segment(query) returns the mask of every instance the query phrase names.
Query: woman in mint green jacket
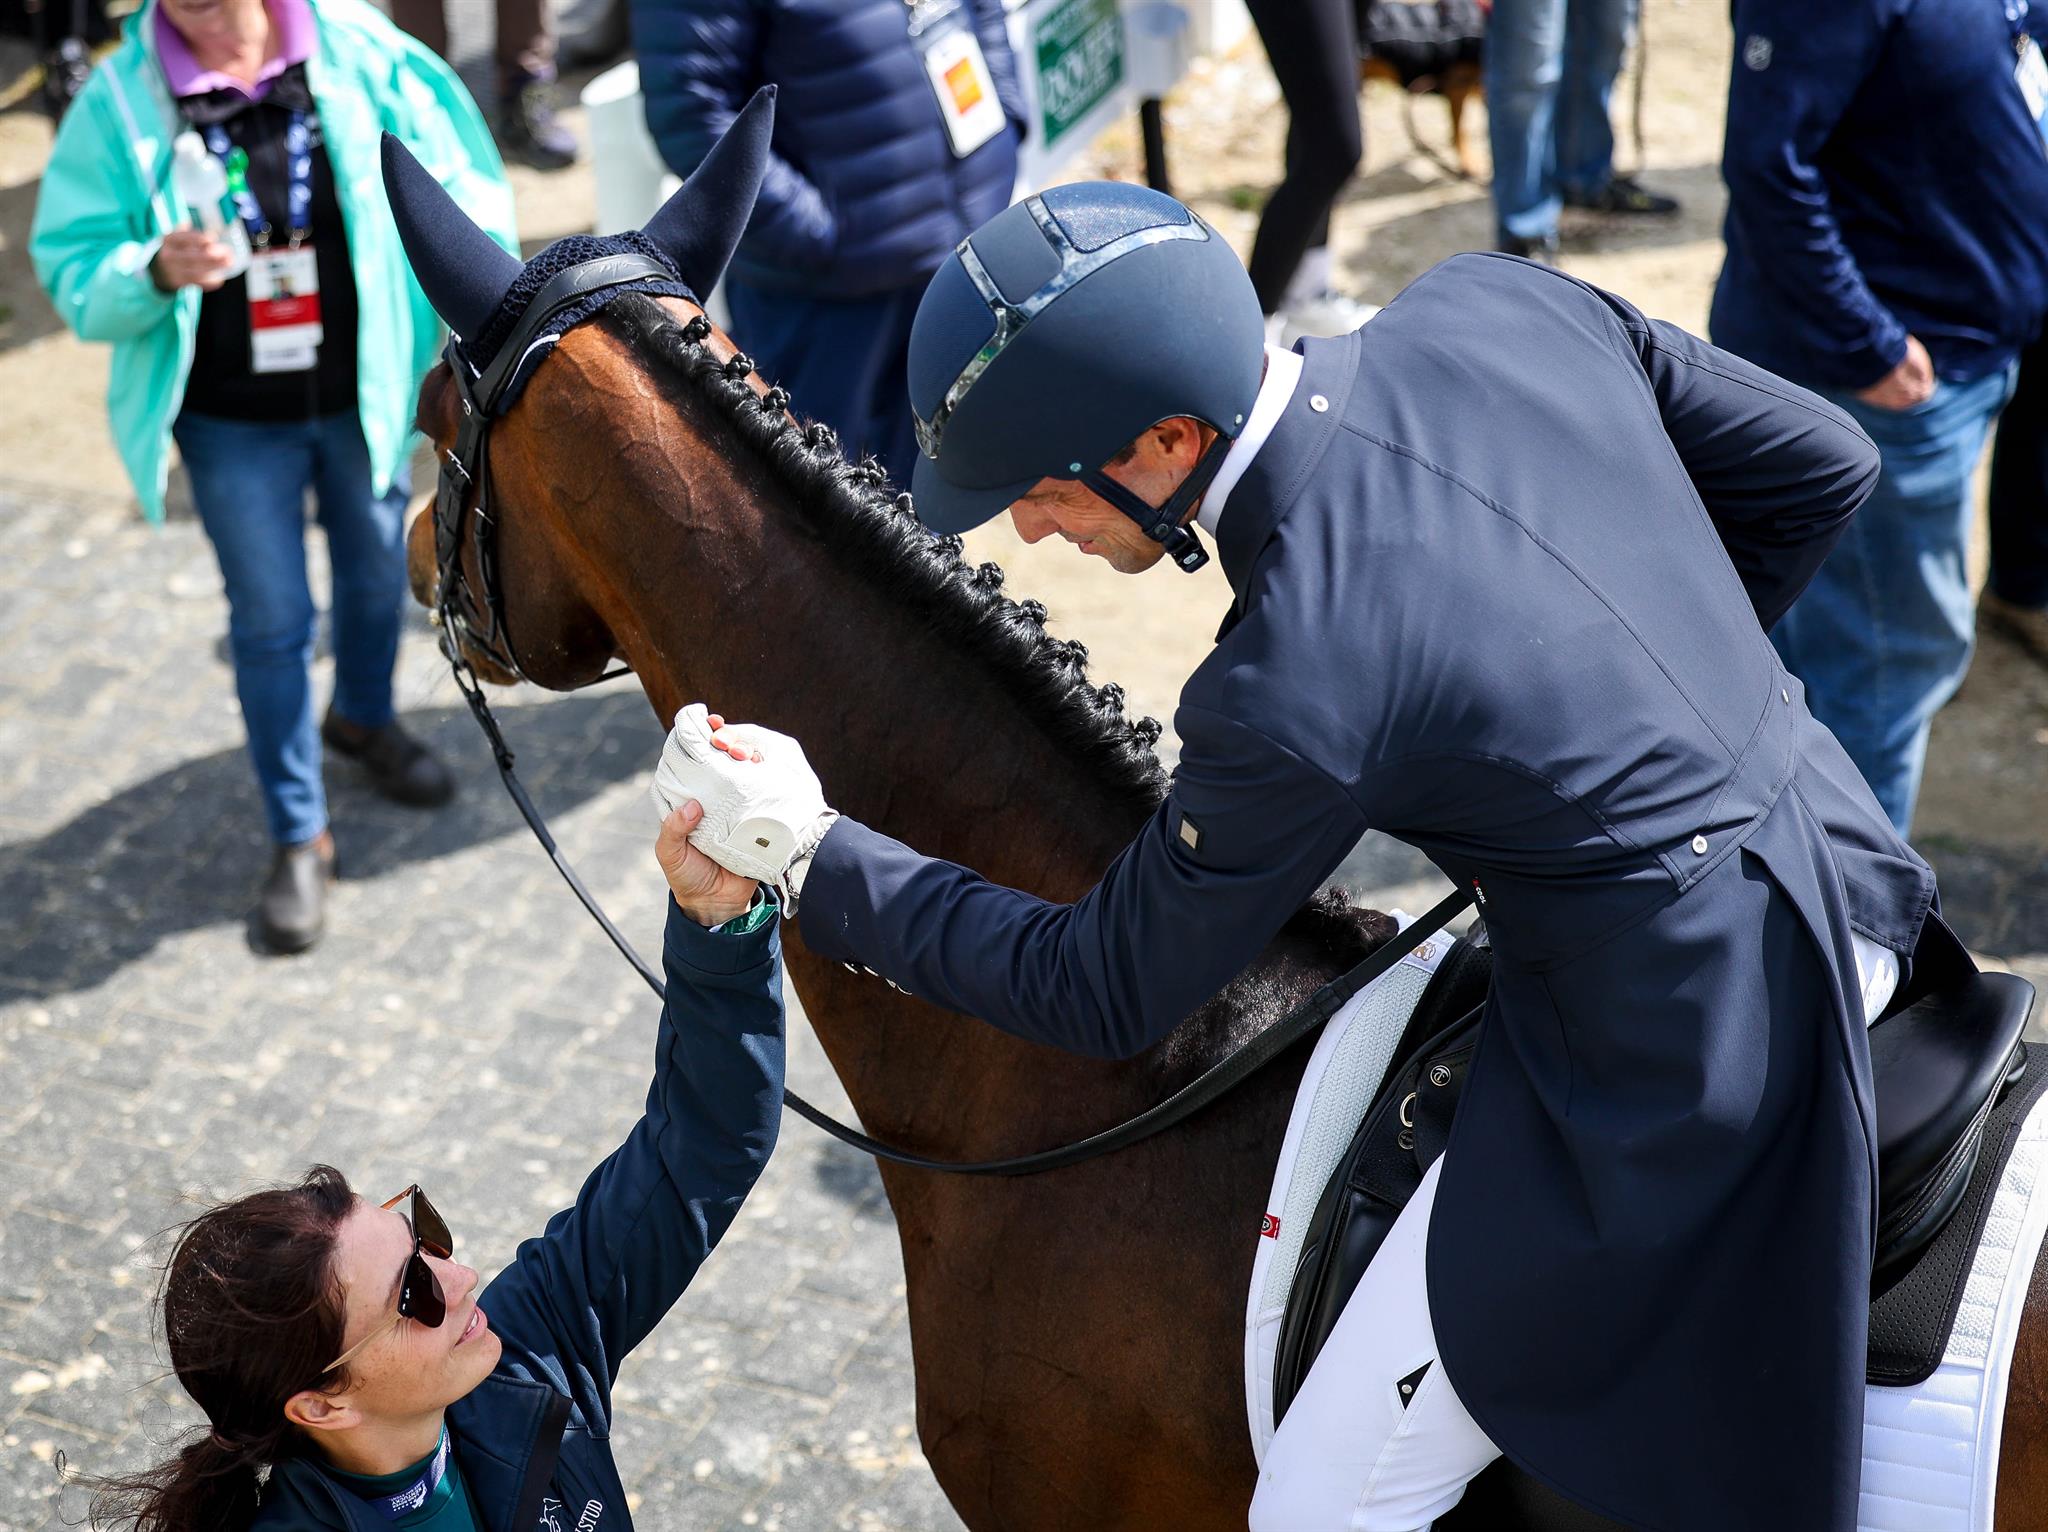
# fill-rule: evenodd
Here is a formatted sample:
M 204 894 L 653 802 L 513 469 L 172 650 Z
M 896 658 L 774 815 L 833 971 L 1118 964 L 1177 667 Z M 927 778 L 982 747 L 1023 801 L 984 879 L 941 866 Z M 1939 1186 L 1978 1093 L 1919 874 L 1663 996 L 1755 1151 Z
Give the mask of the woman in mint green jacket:
M 447 65 L 362 0 L 151 0 L 127 23 L 123 44 L 95 72 L 61 125 L 36 208 L 29 253 L 61 317 L 82 338 L 114 345 L 108 406 L 114 438 L 147 518 L 161 520 L 170 442 L 175 437 L 225 577 L 238 691 L 277 855 L 256 912 L 257 935 L 275 950 L 302 950 L 319 938 L 335 857 L 321 777 L 321 742 L 362 762 L 375 788 L 404 803 L 435 806 L 453 792 L 447 772 L 394 721 L 390 684 L 404 596 L 403 517 L 414 395 L 442 342 L 442 326 L 411 276 L 381 189 L 379 135 L 395 133 L 489 232 L 514 249 L 511 195 L 477 107 Z M 333 563 L 334 700 L 315 730 L 310 671 L 315 616 L 304 559 L 304 503 L 314 491 Z M 187 207 L 172 169 L 177 143 L 230 187 L 219 210 Z M 233 257 L 235 224 L 255 251 L 245 272 Z

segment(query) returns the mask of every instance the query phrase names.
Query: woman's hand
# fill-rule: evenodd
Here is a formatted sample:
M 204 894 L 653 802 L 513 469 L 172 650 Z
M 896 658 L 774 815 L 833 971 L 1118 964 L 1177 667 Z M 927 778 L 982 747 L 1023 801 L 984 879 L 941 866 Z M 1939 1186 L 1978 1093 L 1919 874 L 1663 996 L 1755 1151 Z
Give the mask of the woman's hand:
M 233 256 L 226 246 L 199 228 L 179 228 L 166 235 L 150 264 L 150 276 L 160 290 L 172 293 L 189 284 L 208 292 L 219 288 L 225 279 L 225 270 L 233 261 Z
M 726 870 L 692 845 L 688 837 L 702 820 L 703 810 L 695 800 L 685 800 L 663 819 L 654 851 L 676 902 L 686 916 L 704 927 L 715 927 L 744 913 L 752 905 L 758 884 Z

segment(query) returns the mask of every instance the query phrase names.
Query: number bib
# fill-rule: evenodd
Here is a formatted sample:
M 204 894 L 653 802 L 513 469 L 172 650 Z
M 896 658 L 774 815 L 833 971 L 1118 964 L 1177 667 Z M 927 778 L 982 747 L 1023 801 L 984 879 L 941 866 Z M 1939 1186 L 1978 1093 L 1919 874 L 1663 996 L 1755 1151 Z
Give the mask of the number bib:
M 1006 119 L 979 40 L 969 28 L 956 24 L 935 29 L 935 35 L 917 41 L 956 158 L 963 158 L 995 137 L 1003 128 Z
M 294 249 L 257 251 L 252 254 L 247 277 L 253 372 L 260 374 L 311 370 L 317 364 L 317 350 L 323 338 L 317 268 L 313 248 L 305 246 Z

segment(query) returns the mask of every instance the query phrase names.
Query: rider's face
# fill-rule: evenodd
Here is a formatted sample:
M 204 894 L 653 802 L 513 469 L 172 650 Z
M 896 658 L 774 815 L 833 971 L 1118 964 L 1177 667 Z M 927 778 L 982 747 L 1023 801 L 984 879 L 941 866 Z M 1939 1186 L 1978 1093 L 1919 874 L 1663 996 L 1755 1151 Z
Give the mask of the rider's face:
M 1119 572 L 1135 575 L 1158 563 L 1165 549 L 1144 534 L 1137 524 L 1077 480 L 1045 478 L 1011 507 L 1010 516 L 1021 539 L 1034 544 L 1056 533 L 1088 555 L 1102 558 Z M 1140 435 L 1127 461 L 1107 466 L 1105 472 L 1150 505 L 1163 504 L 1192 470 L 1213 433 L 1189 419 L 1177 418 L 1162 422 Z

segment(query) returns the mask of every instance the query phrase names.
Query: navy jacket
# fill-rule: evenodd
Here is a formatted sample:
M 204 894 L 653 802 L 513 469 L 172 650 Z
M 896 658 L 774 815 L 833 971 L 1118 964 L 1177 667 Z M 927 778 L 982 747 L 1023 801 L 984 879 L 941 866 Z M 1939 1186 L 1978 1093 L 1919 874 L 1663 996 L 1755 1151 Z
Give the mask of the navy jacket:
M 1149 1047 L 1246 964 L 1369 827 L 1419 847 L 1459 885 L 1478 886 L 1496 953 L 1493 994 L 1439 1186 L 1427 1270 L 1443 1365 L 1477 1421 L 1514 1460 L 1576 1499 L 1634 1527 L 1847 1529 L 1855 1526 L 1875 1168 L 1868 1058 L 1850 931 L 1908 954 L 1930 906 L 1932 874 L 1898 837 L 1765 638 L 1877 479 L 1878 454 L 1849 418 L 1816 398 L 1562 273 L 1504 256 L 1465 254 L 1426 273 L 1357 335 L 1309 342 L 1294 399 L 1221 510 L 1217 552 L 1237 599 L 1216 648 L 1185 686 L 1176 720 L 1184 748 L 1168 801 L 1092 892 L 1068 906 L 998 887 L 842 818 L 816 854 L 800 913 L 805 942 L 823 955 L 865 963 L 917 995 L 1063 1048 L 1112 1057 Z
M 633 29 L 649 128 L 666 162 L 680 174 L 694 169 L 758 86 L 779 84 L 772 161 L 730 272 L 750 286 L 847 299 L 923 283 L 958 242 L 1009 203 L 1016 175 L 1015 131 L 999 134 L 964 159 L 954 157 L 924 63 L 909 37 L 909 9 L 903 0 L 632 0 Z M 1014 131 L 1024 123 L 1024 110 L 999 0 L 962 0 L 961 17 L 973 25 Z
M 1780 374 L 1811 385 L 1854 391 L 1874 383 L 1902 359 L 1909 331 L 1925 343 L 1939 376 L 1959 383 L 1982 377 L 2012 361 L 2048 313 L 2048 158 L 2015 81 L 2013 35 L 2000 0 L 1859 0 L 1818 11 L 1805 0 L 1732 0 L 1735 48 L 1722 164 L 1730 195 L 1725 227 L 1727 254 L 1713 300 L 1709 331 L 1716 343 Z M 2048 5 L 2036 3 L 2026 24 L 2048 37 Z
M 479 1301 L 505 1349 L 490 1377 L 446 1411 L 451 1443 L 485 1532 L 629 1532 L 632 1523 L 610 1445 L 611 1389 L 623 1360 L 665 1315 L 728 1227 L 775 1146 L 780 1116 L 785 1053 L 778 942 L 774 924 L 749 936 L 707 932 L 684 917 L 671 900 L 664 954 L 667 992 L 645 1113 L 619 1148 L 592 1170 L 573 1206 L 557 1214 L 486 1287 Z M 307 1457 L 290 1461 L 273 1477 L 256 1532 L 389 1532 L 389 1522 Z

